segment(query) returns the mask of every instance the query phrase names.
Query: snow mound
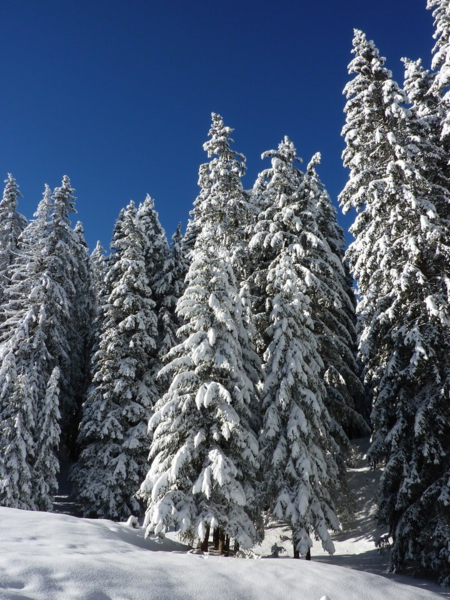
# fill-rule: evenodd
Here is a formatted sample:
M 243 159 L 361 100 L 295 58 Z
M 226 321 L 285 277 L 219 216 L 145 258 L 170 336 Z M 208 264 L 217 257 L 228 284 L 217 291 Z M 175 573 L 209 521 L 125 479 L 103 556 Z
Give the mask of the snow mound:
M 167 538 L 161 545 L 150 539 L 144 539 L 143 529 L 134 529 L 129 524 L 100 520 L 79 519 L 71 516 L 0 508 L 0 599 L 16 600 L 198 600 L 319 600 L 326 597 L 330 600 L 437 600 L 441 595 L 418 588 L 401 585 L 379 576 L 327 564 L 286 559 L 246 560 L 189 554 L 186 546 Z

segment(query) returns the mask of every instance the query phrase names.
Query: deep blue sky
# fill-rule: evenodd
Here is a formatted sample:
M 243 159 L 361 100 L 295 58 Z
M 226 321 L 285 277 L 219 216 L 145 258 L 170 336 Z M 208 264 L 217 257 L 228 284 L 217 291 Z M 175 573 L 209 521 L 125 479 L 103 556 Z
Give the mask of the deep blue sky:
M 153 198 L 169 238 L 180 220 L 184 226 L 197 192 L 198 166 L 207 160 L 201 146 L 207 138 L 212 110 L 222 115 L 227 125 L 234 128 L 234 148 L 247 156 L 248 169 L 243 185 L 250 189 L 258 172 L 267 166 L 260 158 L 261 152 L 275 147 L 285 134 L 290 136 L 306 163 L 316 150 L 322 153 L 321 177 L 334 201 L 348 177 L 341 164 L 343 141 L 339 134 L 344 122 L 342 89 L 347 81 L 353 28 L 360 28 L 376 43 L 398 82 L 404 77 L 400 57 L 422 58 L 426 67 L 430 66 L 433 30 L 431 13 L 425 9 L 426 0 L 225 0 L 17 0 L 0 3 L 1 94 L 0 161 L 2 180 L 12 171 L 24 196 L 19 209 L 30 218 L 42 194 L 44 182 L 54 188 L 66 173 L 76 189 L 78 214 L 92 250 L 98 238 L 107 248 L 117 213 L 131 199 L 141 202 L 148 191 Z M 348 229 L 349 219 L 340 217 L 341 224 Z

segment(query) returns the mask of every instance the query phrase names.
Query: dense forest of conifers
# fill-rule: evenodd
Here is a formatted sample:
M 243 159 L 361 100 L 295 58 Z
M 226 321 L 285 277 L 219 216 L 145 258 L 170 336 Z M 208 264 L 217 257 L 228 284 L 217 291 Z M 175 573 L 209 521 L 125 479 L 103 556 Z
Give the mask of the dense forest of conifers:
M 373 433 L 368 461 L 384 467 L 379 491 L 377 519 L 388 528 L 393 571 L 412 567 L 450 584 L 450 100 L 450 6 L 448 0 L 428 0 L 436 21 L 436 43 L 431 71 L 406 58 L 404 87 L 397 86 L 373 42 L 356 29 L 349 73 L 355 76 L 347 85 L 344 163 L 351 173 L 339 200 L 345 212 L 354 207 L 359 213 L 351 229 L 355 240 L 344 254 L 344 237 L 329 197 L 317 173 L 318 154 L 300 171 L 295 147 L 288 137 L 263 157 L 269 161 L 249 192 L 241 187 L 246 159 L 232 148 L 231 129 L 214 113 L 205 149 L 209 160 L 199 170 L 199 191 L 184 237 L 179 227 L 169 245 L 150 196 L 137 206 L 131 201 L 117 219 L 108 256 L 99 244 L 89 257 L 81 224 L 70 225 L 75 193 L 67 176 L 53 192 L 47 187 L 30 223 L 18 211 L 19 187 L 9 174 L 0 207 L 0 505 L 33 510 L 51 510 L 60 463 L 72 462 L 71 480 L 85 516 L 118 519 L 144 515 L 147 533 L 161 536 L 175 526 L 183 537 L 205 545 L 211 533 L 222 551 L 228 543 L 249 549 L 264 536 L 263 512 L 291 527 L 295 556 L 308 556 L 314 537 L 333 553 L 332 535 L 349 503 L 346 476 L 352 438 Z

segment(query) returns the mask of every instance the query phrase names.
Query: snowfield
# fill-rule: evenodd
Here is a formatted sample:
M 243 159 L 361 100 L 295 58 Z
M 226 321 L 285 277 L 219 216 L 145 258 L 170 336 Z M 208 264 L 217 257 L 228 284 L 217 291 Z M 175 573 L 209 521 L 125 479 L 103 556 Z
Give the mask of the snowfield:
M 145 538 L 143 529 L 107 520 L 82 519 L 63 514 L 23 511 L 0 507 L 0 600 L 19 600 L 371 600 L 436 600 L 450 597 L 450 590 L 441 588 L 437 584 L 386 573 L 389 558 L 376 552 L 374 541 L 381 532 L 374 529 L 374 497 L 381 471 L 368 469 L 364 456 L 369 440 L 358 440 L 357 445 L 359 452 L 353 469 L 349 469 L 349 485 L 355 495 L 356 507 L 353 520 L 345 524 L 343 531 L 333 536 L 336 552 L 333 557 L 321 550 L 319 542 L 314 543 L 311 562 L 293 559 L 289 531 L 281 527 L 269 528 L 263 543 L 253 550 L 263 558 L 250 560 L 191 554 L 188 547 L 178 542 L 176 533 L 171 534 L 161 543 Z M 60 496 L 54 507 L 58 511 L 74 511 L 74 505 L 63 502 L 68 496 Z M 273 544 L 286 550 L 277 558 L 264 558 L 271 554 Z
M 0 599 L 16 600 L 321 600 L 325 595 L 330 600 L 438 600 L 442 594 L 394 582 L 384 577 L 319 562 L 288 559 L 270 559 L 250 560 L 189 554 L 186 547 L 172 539 L 166 539 L 162 545 L 150 539 L 145 540 L 143 530 L 105 520 L 92 520 L 57 514 L 22 511 L 0 507 Z

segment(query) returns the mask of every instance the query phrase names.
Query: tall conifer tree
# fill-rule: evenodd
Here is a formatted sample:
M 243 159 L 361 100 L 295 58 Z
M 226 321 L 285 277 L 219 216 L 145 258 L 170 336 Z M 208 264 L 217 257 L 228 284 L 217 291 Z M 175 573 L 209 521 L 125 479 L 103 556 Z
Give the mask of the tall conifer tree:
M 154 310 L 157 320 L 157 335 L 155 339 L 155 347 L 151 357 L 151 366 L 148 373 L 149 383 L 154 389 L 154 401 L 164 393 L 165 387 L 162 381 L 157 379 L 157 375 L 162 365 L 162 358 L 169 349 L 165 341 L 167 335 L 172 335 L 168 330 L 171 324 L 167 319 L 167 313 L 165 305 L 166 297 L 169 291 L 167 273 L 167 263 L 170 257 L 169 248 L 165 232 L 160 223 L 153 199 L 148 194 L 143 202 L 139 206 L 137 212 L 137 218 L 141 229 L 146 238 L 145 266 L 154 305 Z
M 260 213 L 250 245 L 258 269 L 256 283 L 260 298 L 268 299 L 259 305 L 264 312 L 258 323 L 267 325 L 263 336 L 266 346 L 264 357 L 265 377 L 262 395 L 263 428 L 260 440 L 265 482 L 266 501 L 272 513 L 279 519 L 288 523 L 292 530 L 295 556 L 310 554 L 312 532 L 321 539 L 323 547 L 331 553 L 335 550 L 328 530 L 338 530 L 339 522 L 334 512 L 333 489 L 339 471 L 333 455 L 338 454 L 338 447 L 331 434 L 331 420 L 325 405 L 326 391 L 322 382 L 323 364 L 320 356 L 314 328 L 314 303 L 322 291 L 322 300 L 326 301 L 331 289 L 318 276 L 326 266 L 323 256 L 330 252 L 327 242 L 320 233 L 317 222 L 317 199 L 303 174 L 294 166 L 298 160 L 292 142 L 286 137 L 277 150 L 264 153 L 262 157 L 271 157 L 272 167 L 259 175 L 254 191 L 260 196 L 259 205 L 266 208 Z
M 325 242 L 313 273 L 321 283 L 316 294 L 312 288 L 313 305 L 312 312 L 315 325 L 315 332 L 319 345 L 319 352 L 324 363 L 324 380 L 327 390 L 326 404 L 332 418 L 334 435 L 343 450 L 341 465 L 343 476 L 346 468 L 345 458 L 349 450 L 349 441 L 347 436 L 351 433 L 362 435 L 370 432 L 367 422 L 369 415 L 369 408 L 364 387 L 361 380 L 360 368 L 356 360 L 356 320 L 353 283 L 344 260 L 344 250 L 345 244 L 343 230 L 337 223 L 336 213 L 329 196 L 314 167 L 320 163 L 320 154 L 316 154 L 308 165 L 305 175 L 305 192 L 317 210 L 316 218 L 318 231 Z
M 93 378 L 84 407 L 79 439 L 82 449 L 79 461 L 72 474 L 78 497 L 84 506 L 84 515 L 122 519 L 139 511 L 139 505 L 134 495 L 147 471 L 147 422 L 155 396 L 149 372 L 156 345 L 157 323 L 145 260 L 149 250 L 147 233 L 138 217 L 135 205 L 132 201 L 120 214 L 115 229 L 111 247 L 114 251 L 109 261 L 109 270 L 106 277 L 106 287 L 109 292 L 104 301 L 99 347 L 93 359 Z
M 59 468 L 56 456 L 59 442 L 58 421 L 59 390 L 52 382 L 51 373 L 60 358 L 52 354 L 53 340 L 65 340 L 63 323 L 68 312 L 67 300 L 64 289 L 58 280 L 54 266 L 58 258 L 54 256 L 48 243 L 48 232 L 51 226 L 52 201 L 50 188 L 46 186 L 43 199 L 39 204 L 35 217 L 21 234 L 19 240 L 20 252 L 12 267 L 11 283 L 6 290 L 5 319 L 1 326 L 2 344 L 0 348 L 0 359 L 2 366 L 0 373 L 0 423 L 0 503 L 12 507 L 50 510 L 52 503 L 52 496 L 56 489 L 55 475 Z M 68 352 L 68 346 L 63 346 L 64 352 Z
M 35 447 L 34 438 L 36 407 L 28 380 L 27 373 L 20 373 L 17 369 L 13 352 L 1 355 L 0 383 L 2 391 L 0 398 L 2 409 L 0 428 L 0 505 L 29 510 L 34 510 L 38 508 L 35 497 L 34 485 L 36 481 L 34 465 L 35 459 Z M 7 396 L 4 394 L 8 390 Z
M 37 505 L 40 510 L 51 511 L 53 506 L 53 498 L 58 490 L 57 475 L 60 469 L 59 461 L 57 457 L 59 447 L 61 430 L 60 425 L 59 398 L 59 380 L 60 372 L 59 368 L 55 366 L 48 381 L 45 396 L 41 403 L 35 437 L 35 465 L 37 494 L 38 498 Z
M 364 364 L 365 376 L 373 397 L 372 423 L 375 431 L 368 459 L 373 463 L 385 462 L 379 494 L 378 520 L 388 526 L 393 540 L 391 569 L 401 570 L 410 565 L 434 571 L 448 582 L 450 576 L 448 542 L 450 533 L 449 494 L 449 458 L 450 412 L 448 406 L 450 383 L 449 277 L 450 273 L 450 193 L 436 179 L 436 169 L 429 163 L 431 138 L 427 140 L 426 123 L 421 123 L 416 110 L 406 111 L 401 106 L 405 98 L 391 77 L 373 42 L 369 42 L 361 31 L 356 31 L 350 72 L 357 75 L 347 86 L 347 122 L 344 128 L 347 145 L 344 155 L 344 164 L 351 169 L 350 179 L 340 197 L 346 209 L 353 205 L 360 213 L 351 229 L 356 239 L 347 252 L 363 298 L 357 307 L 360 315 L 360 355 Z M 430 153 L 439 156 L 439 148 Z
M 92 316 L 84 309 L 92 303 L 88 299 L 90 286 L 88 267 L 88 255 L 82 229 L 75 231 L 71 228 L 70 215 L 76 212 L 74 192 L 68 177 L 64 175 L 61 186 L 55 188 L 51 198 L 50 217 L 46 231 L 45 248 L 52 277 L 60 288 L 62 296 L 58 307 L 53 330 L 47 341 L 50 353 L 60 367 L 60 379 L 61 443 L 64 454 L 73 452 L 74 430 L 77 424 L 82 392 L 86 376 L 86 351 L 89 346 L 86 338 L 90 332 Z
M 256 392 L 254 384 L 248 374 L 251 364 L 244 365 L 245 355 L 251 355 L 251 346 L 245 329 L 235 270 L 241 268 L 238 233 L 238 227 L 242 226 L 241 211 L 244 206 L 240 181 L 242 158 L 229 148 L 231 129 L 224 126 L 220 116 L 213 114 L 213 122 L 205 149 L 213 160 L 199 169 L 201 190 L 194 209 L 196 237 L 195 245 L 191 253 L 192 261 L 187 277 L 187 287 L 177 306 L 177 313 L 185 323 L 180 330 L 182 341 L 169 352 L 170 363 L 161 372 L 171 374 L 172 382 L 168 391 L 157 404 L 149 426 L 153 436 L 150 451 L 152 466 L 139 492 L 148 504 L 145 522 L 148 533 L 164 534 L 170 526 L 177 524 L 183 533 L 190 533 L 206 544 L 210 528 L 218 529 L 245 547 L 251 547 L 258 538 L 254 524 L 256 499 L 255 491 L 258 450 L 257 441 L 250 425 Z

